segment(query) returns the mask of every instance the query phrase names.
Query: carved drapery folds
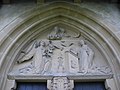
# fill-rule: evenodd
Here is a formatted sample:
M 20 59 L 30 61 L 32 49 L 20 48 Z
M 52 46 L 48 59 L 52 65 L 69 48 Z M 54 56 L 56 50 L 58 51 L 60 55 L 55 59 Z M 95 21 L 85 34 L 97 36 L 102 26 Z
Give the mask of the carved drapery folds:
M 99 65 L 98 67 L 97 63 L 101 62 L 100 58 L 97 58 L 97 54 L 96 54 L 98 51 L 92 47 L 91 46 L 87 40 L 84 40 L 81 35 L 80 32 L 72 32 L 72 33 L 67 30 L 57 26 L 53 28 L 53 30 L 43 39 L 38 39 L 32 42 L 26 50 L 26 48 L 22 50 L 21 49 L 21 53 L 17 61 L 16 67 L 18 64 L 18 68 L 10 72 L 12 73 L 11 74 L 31 75 L 37 74 L 46 75 L 56 75 L 60 76 L 69 75 L 79 75 L 96 74 L 108 74 L 112 73 L 111 70 L 108 65 Z
M 56 26 L 51 31 L 44 35 L 43 33 L 44 38 L 41 39 L 40 37 L 35 40 L 27 46 L 22 49 L 13 68 L 13 70 L 9 73 L 9 77 L 13 76 L 13 78 L 17 77 L 19 80 L 22 76 L 22 79 L 26 77 L 29 79 L 33 78 L 34 79 L 47 79 L 47 84 L 48 90 L 73 90 L 74 85 L 73 82 L 74 78 L 81 79 L 79 78 L 89 79 L 86 77 L 93 79 L 94 75 L 97 79 L 101 74 L 105 79 L 108 74 L 108 76 L 112 74 L 112 72 L 109 66 L 105 61 L 105 59 L 95 46 L 93 45 L 81 35 L 80 32 L 67 30 L 64 29 Z M 67 79 L 69 78 L 73 78 L 71 80 Z
M 76 60 L 77 58 L 76 62 L 73 60 L 71 60 L 71 68 L 78 69 L 79 66 L 79 68 L 78 72 L 81 73 L 85 73 L 89 72 L 89 68 L 90 70 L 93 64 L 93 61 L 94 57 L 93 59 L 94 54 L 93 50 L 87 45 L 85 44 L 84 40 L 80 40 L 78 43 L 79 45 L 77 46 L 80 46 L 77 50 L 76 52 L 73 47 L 72 49 L 71 47 L 70 51 L 73 55 L 77 56 Z M 78 62 L 78 66 L 77 64 Z

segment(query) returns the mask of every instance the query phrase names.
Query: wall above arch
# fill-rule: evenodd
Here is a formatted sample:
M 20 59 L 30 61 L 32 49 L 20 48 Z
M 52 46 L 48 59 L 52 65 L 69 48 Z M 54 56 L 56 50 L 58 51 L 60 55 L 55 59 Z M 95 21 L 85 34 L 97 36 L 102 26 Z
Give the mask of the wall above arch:
M 12 68 L 14 64 L 16 61 L 17 56 L 20 52 L 21 49 L 27 44 L 33 41 L 33 40 L 37 38 L 35 37 L 40 35 L 46 31 L 50 30 L 52 28 L 57 25 L 66 28 L 81 32 L 82 36 L 87 39 L 90 43 L 94 44 L 94 46 L 98 48 L 99 51 L 103 54 L 110 66 L 114 75 L 113 78 L 114 83 L 115 85 L 115 89 L 113 90 L 119 90 L 120 88 L 119 86 L 120 82 L 118 78 L 119 78 L 120 70 L 119 72 L 120 66 L 120 54 L 119 56 L 120 50 L 120 40 L 119 36 L 118 36 L 114 33 L 117 32 L 112 26 L 110 26 L 104 22 L 102 22 L 102 18 L 98 16 L 94 13 L 86 9 L 82 8 L 75 4 L 68 3 L 62 2 L 57 2 L 55 3 L 47 4 L 34 9 L 23 14 L 17 18 L 13 21 L 6 27 L 0 32 L 0 76 L 1 74 L 0 80 L 1 78 L 0 84 L 0 88 L 2 88 L 2 90 L 5 90 L 5 88 L 8 82 L 7 81 L 7 76 L 9 72 Z

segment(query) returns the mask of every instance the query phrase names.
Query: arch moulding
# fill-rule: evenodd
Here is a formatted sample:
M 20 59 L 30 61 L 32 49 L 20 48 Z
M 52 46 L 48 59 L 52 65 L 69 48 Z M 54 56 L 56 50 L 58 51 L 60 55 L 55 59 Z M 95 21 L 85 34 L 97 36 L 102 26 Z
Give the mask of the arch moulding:
M 69 3 L 61 2 L 56 2 L 58 3 L 53 3 L 44 5 L 26 12 L 18 17 L 3 29 L 0 32 L 0 88 L 3 90 L 7 90 L 9 89 L 5 88 L 10 86 L 13 79 L 18 80 L 22 80 L 26 78 L 16 76 L 12 76 L 8 74 L 13 70 L 13 69 L 17 61 L 21 51 L 25 47 L 44 35 L 44 33 L 50 33 L 50 30 L 57 26 L 58 27 L 63 28 L 68 31 L 80 33 L 80 39 L 84 39 L 84 41 L 92 47 L 97 49 L 105 59 L 106 63 L 108 64 L 112 71 L 112 74 L 108 75 L 104 75 L 100 78 L 96 76 L 95 78 L 91 77 L 88 78 L 84 78 L 85 80 L 91 78 L 91 80 L 106 80 L 107 82 L 109 84 L 114 86 L 109 86 L 114 90 L 120 90 L 120 86 L 119 88 L 120 82 L 120 53 L 120 39 L 118 34 L 116 33 L 119 32 L 112 27 L 114 26 L 107 25 L 106 22 L 103 22 L 101 17 L 93 12 L 84 8 L 82 8 L 78 5 Z M 79 79 L 82 80 L 83 76 L 77 75 L 79 76 L 75 77 L 70 76 L 69 78 Z M 37 76 L 33 78 L 32 79 L 41 79 L 42 76 Z M 31 78 L 32 77 L 27 77 L 26 79 L 31 79 Z M 46 77 L 49 79 L 52 77 Z

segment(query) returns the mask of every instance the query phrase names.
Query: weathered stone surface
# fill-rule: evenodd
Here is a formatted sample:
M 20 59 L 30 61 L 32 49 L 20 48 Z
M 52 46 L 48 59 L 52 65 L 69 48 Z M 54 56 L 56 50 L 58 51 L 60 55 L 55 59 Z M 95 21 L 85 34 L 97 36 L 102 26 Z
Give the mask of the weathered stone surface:
M 72 90 L 73 88 L 73 86 L 67 78 L 71 78 L 72 82 L 77 79 L 81 80 L 82 78 L 83 80 L 87 79 L 91 80 L 96 79 L 103 79 L 112 78 L 112 71 L 109 66 L 106 60 L 95 47 L 86 40 L 84 40 L 83 36 L 81 36 L 80 32 L 75 33 L 77 32 L 67 30 L 61 27 L 56 26 L 51 30 L 49 30 L 50 32 L 51 33 L 47 32 L 45 33 L 32 42 L 26 46 L 21 50 L 16 62 L 12 70 L 8 75 L 8 78 L 13 80 L 22 79 L 22 80 L 25 79 L 27 80 L 31 78 L 31 80 L 36 79 L 38 80 L 49 79 L 53 78 L 48 85 L 49 88 L 47 89 L 51 90 L 55 89 L 56 90 Z M 64 82 L 69 82 L 65 84 L 69 86 L 66 87 L 58 85 L 65 85 Z M 49 34 L 45 35 L 43 35 L 47 33 Z M 32 79 L 31 77 L 32 75 Z
M 78 5 L 79 4 L 63 3 L 52 3 L 52 4 L 40 6 L 40 7 L 29 11 L 23 14 L 10 23 L 12 24 L 7 26 L 1 31 L 0 46 L 0 68 L 0 81 L 0 87 L 4 90 L 9 90 L 4 88 L 11 85 L 7 79 L 7 75 L 16 80 L 23 80 L 29 79 L 27 80 L 33 79 L 37 80 L 48 79 L 59 76 L 71 77 L 71 79 L 77 79 L 84 80 L 82 79 L 93 80 L 100 80 L 112 78 L 114 79 L 108 81 L 111 89 L 114 90 L 119 90 L 119 85 L 120 81 L 118 76 L 120 68 L 119 66 L 120 58 L 119 54 L 120 50 L 119 39 L 117 35 L 119 30 L 112 28 L 112 25 L 108 25 L 107 21 L 107 19 L 100 16 L 99 12 L 94 13 L 86 9 L 84 9 L 90 7 L 92 11 L 97 8 L 93 8 L 85 3 Z M 90 70 L 83 68 L 82 72 L 80 72 L 77 53 L 79 52 L 80 46 L 76 45 L 80 40 L 84 41 L 86 46 L 90 48 L 94 52 L 93 65 L 95 67 L 90 68 Z M 68 32 L 62 33 L 60 28 L 60 35 L 58 32 L 59 30 L 51 36 L 55 36 L 54 39 L 48 38 L 49 35 L 55 26 L 62 28 Z M 38 52 L 45 51 L 40 49 L 40 44 L 41 40 L 45 42 L 46 45 L 45 52 L 39 56 Z M 10 14 L 13 20 L 15 18 L 14 15 L 16 13 L 19 15 L 23 9 L 17 9 L 18 11 Z M 53 66 L 49 69 L 53 72 L 51 73 L 48 68 L 51 60 L 58 66 Z M 42 66 L 39 65 L 41 61 L 39 58 L 44 61 L 44 60 L 49 62 L 45 63 L 43 62 Z M 20 60 L 20 56 L 24 56 L 24 60 Z M 29 48 L 33 46 L 35 47 L 32 50 Z M 9 22 L 8 18 L 1 19 L 8 20 L 8 24 Z M 49 47 L 53 46 L 53 49 L 49 49 Z M 79 49 L 77 51 L 75 50 L 78 46 Z M 56 35 L 59 36 L 59 39 L 56 38 Z M 34 40 L 36 40 L 37 44 L 34 43 Z M 6 20 L 4 25 L 7 25 Z M 56 40 L 61 41 L 56 43 Z M 35 7 L 31 5 L 31 8 Z M 83 54 L 88 56 L 89 54 Z M 69 55 L 69 58 L 65 57 Z M 43 73 L 39 73 L 40 70 Z M 86 7 L 82 9 L 81 7 Z M 97 11 L 102 11 L 97 9 Z M 101 7 L 104 9 L 104 6 Z M 106 17 L 108 16 L 110 15 L 106 15 Z M 65 34 L 68 33 L 68 35 Z M 69 62 L 63 62 L 68 61 Z M 86 73 L 83 72 L 86 71 Z M 71 52 L 68 51 L 73 51 Z M 85 62 L 80 62 L 83 63 Z M 112 74 L 111 72 L 112 69 Z

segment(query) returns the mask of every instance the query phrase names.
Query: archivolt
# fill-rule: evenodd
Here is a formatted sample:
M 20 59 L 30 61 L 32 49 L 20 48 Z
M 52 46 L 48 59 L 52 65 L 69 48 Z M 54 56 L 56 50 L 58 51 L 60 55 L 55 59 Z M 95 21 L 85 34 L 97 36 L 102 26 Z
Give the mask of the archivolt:
M 7 78 L 7 74 L 12 67 L 16 59 L 16 57 L 19 52 L 24 45 L 30 42 L 35 39 L 38 35 L 41 35 L 41 32 L 45 30 L 50 30 L 48 29 L 56 25 L 64 25 L 71 28 L 75 29 L 79 31 L 83 34 L 84 34 L 86 38 L 96 45 L 103 54 L 104 54 L 108 61 L 112 69 L 114 74 L 114 78 L 116 85 L 117 90 L 119 90 L 120 89 L 119 87 L 120 81 L 119 83 L 118 77 L 120 65 L 120 54 L 119 56 L 120 50 L 120 41 L 118 37 L 115 33 L 117 32 L 112 26 L 106 25 L 106 23 L 101 21 L 103 19 L 94 13 L 86 9 L 80 7 L 80 6 L 68 3 L 58 2 L 60 3 L 52 3 L 48 5 L 44 5 L 29 11 L 21 15 L 13 21 L 6 27 L 0 32 L 0 37 L 1 35 L 0 42 L 0 78 L 1 82 L 0 83 L 2 90 L 4 90 L 6 83 Z

